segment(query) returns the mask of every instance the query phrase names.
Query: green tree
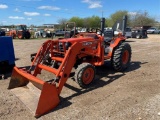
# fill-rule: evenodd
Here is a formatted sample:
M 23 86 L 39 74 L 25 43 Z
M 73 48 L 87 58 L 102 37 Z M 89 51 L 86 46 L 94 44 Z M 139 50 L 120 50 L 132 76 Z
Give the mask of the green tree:
M 101 18 L 97 16 L 93 16 L 89 19 L 90 23 L 90 27 L 92 28 L 96 28 L 101 26 L 100 25 Z
M 113 22 L 111 18 L 106 18 L 105 22 L 105 26 L 108 27 L 112 27 L 114 23 Z
M 149 16 L 148 12 L 143 12 L 137 11 L 139 12 L 134 12 L 132 13 L 125 10 L 120 10 L 118 11 L 114 12 L 116 13 L 111 14 L 109 18 L 106 18 L 105 26 L 108 27 L 112 27 L 118 20 L 122 20 L 123 16 L 127 15 L 128 16 L 127 21 L 127 26 L 133 27 L 138 26 L 152 26 L 156 23 L 155 19 Z M 83 18 L 77 17 L 73 17 L 68 20 L 66 19 L 59 19 L 58 23 L 61 24 L 61 28 L 64 28 L 65 24 L 67 21 L 71 22 L 75 22 L 77 27 L 95 28 L 99 28 L 101 23 L 100 24 L 101 18 L 97 16 L 92 16 L 90 17 Z
M 77 27 L 82 27 L 83 25 L 83 19 L 79 17 L 73 17 L 69 19 L 69 22 L 75 22 Z
M 89 28 L 96 28 L 100 27 L 100 24 L 101 18 L 97 16 L 94 16 L 90 17 L 84 18 L 83 22 L 83 26 Z
M 84 18 L 83 21 L 83 26 L 81 27 L 84 27 L 89 28 L 90 26 L 90 18 L 88 17 L 86 18 Z
M 109 17 L 108 22 L 110 26 L 111 28 L 114 24 L 115 23 L 119 20 L 123 19 L 123 16 L 128 15 L 128 12 L 129 11 L 123 10 L 119 10 L 121 11 L 118 11 L 110 15 L 110 19 Z M 127 19 L 127 25 L 128 23 L 129 25 L 130 21 L 129 15 Z
M 73 17 L 68 21 L 73 22 L 77 23 L 76 24 L 76 26 L 81 27 L 92 27 L 93 28 L 100 27 L 100 18 L 97 16 L 93 16 L 91 17 L 81 18 L 77 17 Z

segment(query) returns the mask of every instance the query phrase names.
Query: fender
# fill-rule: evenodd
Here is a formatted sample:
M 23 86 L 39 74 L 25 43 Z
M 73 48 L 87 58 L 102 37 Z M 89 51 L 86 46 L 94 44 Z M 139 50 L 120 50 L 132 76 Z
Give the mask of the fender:
M 121 36 L 122 37 L 118 37 L 112 40 L 109 47 L 109 52 L 107 56 L 105 56 L 105 59 L 107 59 L 111 58 L 112 55 L 115 47 L 119 45 L 118 44 L 124 41 L 125 41 L 125 37 Z

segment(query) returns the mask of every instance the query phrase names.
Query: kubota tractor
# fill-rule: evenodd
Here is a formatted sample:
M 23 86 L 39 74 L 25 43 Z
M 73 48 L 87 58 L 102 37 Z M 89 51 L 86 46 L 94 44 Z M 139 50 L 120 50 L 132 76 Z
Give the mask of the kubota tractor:
M 25 25 L 16 25 L 16 28 L 14 30 L 10 30 L 9 32 L 9 36 L 12 36 L 13 39 L 17 37 L 20 39 L 25 39 L 23 38 L 27 39 L 30 39 L 31 35 L 29 31 L 28 29 L 27 31 L 27 26 Z
M 117 35 L 119 36 L 115 36 L 110 40 L 106 40 L 104 36 L 103 37 L 105 19 L 103 17 L 102 22 L 101 29 L 101 35 L 94 33 L 81 33 L 76 35 L 71 38 L 66 38 L 54 40 L 48 40 L 42 44 L 33 61 L 29 69 L 14 67 L 14 68 L 8 88 L 31 110 L 35 117 L 38 117 L 50 111 L 58 105 L 60 101 L 59 97 L 62 89 L 67 80 L 70 76 L 71 71 L 73 67 L 76 68 L 74 77 L 76 82 L 83 88 L 89 87 L 90 84 L 93 83 L 96 73 L 96 66 L 100 66 L 104 65 L 105 60 L 111 60 L 112 65 L 115 70 L 119 71 L 123 71 L 129 66 L 131 58 L 131 48 L 129 44 L 125 42 L 125 38 L 122 32 Z M 55 77 L 51 80 L 43 80 L 37 76 L 44 70 L 53 73 Z

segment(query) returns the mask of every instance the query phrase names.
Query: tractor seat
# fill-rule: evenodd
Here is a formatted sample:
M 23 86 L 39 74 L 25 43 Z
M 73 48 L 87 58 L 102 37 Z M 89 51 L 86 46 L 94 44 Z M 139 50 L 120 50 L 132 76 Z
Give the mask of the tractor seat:
M 111 42 L 112 38 L 113 40 L 114 35 L 114 31 L 111 29 L 107 30 L 105 30 L 104 33 L 104 41 L 107 42 Z
M 104 41 L 107 42 L 112 42 L 110 41 L 114 38 L 112 37 L 104 37 Z

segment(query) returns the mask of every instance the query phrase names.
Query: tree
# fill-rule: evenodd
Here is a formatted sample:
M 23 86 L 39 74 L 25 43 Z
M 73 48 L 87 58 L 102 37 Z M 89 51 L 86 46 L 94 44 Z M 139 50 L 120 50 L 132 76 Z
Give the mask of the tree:
M 100 21 L 101 21 L 100 17 L 96 16 L 94 16 L 90 17 L 84 18 L 83 23 L 83 27 L 90 28 L 96 28 L 100 27 Z
M 113 26 L 113 22 L 111 18 L 106 18 L 105 22 L 105 26 L 108 27 L 112 27 Z
M 109 18 L 106 18 L 105 27 L 112 27 L 118 20 L 122 20 L 124 18 L 122 17 L 126 15 L 128 16 L 127 21 L 127 26 L 131 27 L 140 26 L 153 26 L 155 22 L 156 23 L 155 19 L 149 16 L 148 12 L 144 11 L 146 12 L 139 12 L 141 11 L 136 12 L 132 12 L 132 13 L 125 10 L 122 10 L 118 11 L 114 12 L 116 13 L 111 14 Z M 63 18 L 64 19 L 59 19 L 58 22 L 61 26 L 61 28 L 64 28 L 65 24 L 67 21 L 71 22 L 75 22 L 77 27 L 95 28 L 99 28 L 101 23 L 100 24 L 101 18 L 97 16 L 93 16 L 91 17 L 82 18 L 78 17 L 73 17 L 68 20 Z
M 60 19 L 58 21 L 59 25 L 60 24 L 59 28 L 60 26 L 60 29 L 64 29 L 65 28 L 65 24 L 68 20 L 64 18 Z
M 90 18 L 88 17 L 86 18 L 84 18 L 83 21 L 83 27 L 88 28 L 90 27 Z
M 131 25 L 132 27 L 143 26 L 153 26 L 156 21 L 155 20 L 155 19 L 149 16 L 148 12 L 144 11 L 145 12 L 137 11 L 139 12 L 135 12 L 135 14 L 130 14 L 131 21 Z
M 95 28 L 100 27 L 100 21 L 101 21 L 100 17 L 96 16 L 91 16 L 93 17 L 89 18 L 90 26 L 91 28 Z
M 120 20 L 124 17 L 122 16 L 128 15 L 128 11 L 124 10 L 124 11 L 119 10 L 121 11 L 118 11 L 110 15 L 110 18 L 106 18 L 106 23 L 108 27 L 112 27 L 114 24 L 115 23 L 119 20 Z M 130 18 L 128 17 L 127 25 L 128 24 L 130 23 Z
M 82 27 L 83 25 L 83 19 L 78 17 L 73 17 L 68 21 L 71 22 L 75 22 L 77 27 Z
M 73 17 L 68 21 L 73 22 L 77 23 L 76 24 L 76 26 L 81 27 L 92 27 L 93 28 L 101 26 L 100 25 L 100 18 L 97 16 L 93 16 L 91 17 L 81 18 L 77 17 Z

